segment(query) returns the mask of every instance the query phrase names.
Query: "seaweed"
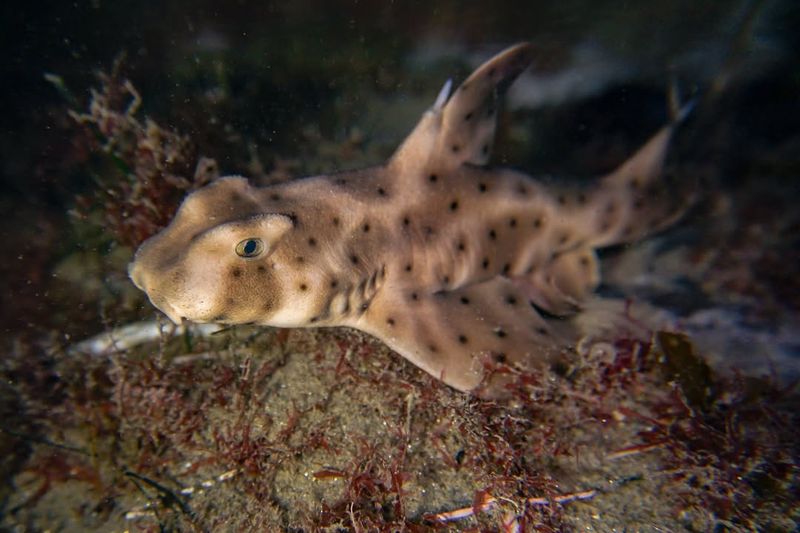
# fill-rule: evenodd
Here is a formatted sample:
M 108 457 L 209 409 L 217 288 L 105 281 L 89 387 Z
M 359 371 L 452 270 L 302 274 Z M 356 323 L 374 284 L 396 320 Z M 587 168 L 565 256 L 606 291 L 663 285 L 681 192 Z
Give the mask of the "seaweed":
M 625 413 L 648 423 L 649 427 L 639 432 L 641 444 L 620 450 L 611 456 L 615 459 L 628 454 L 660 449 L 666 452 L 661 468 L 668 476 L 679 509 L 683 512 L 691 510 L 710 514 L 713 525 L 733 524 L 748 528 L 755 527 L 759 511 L 764 508 L 779 509 L 788 516 L 792 515 L 798 483 L 798 443 L 800 421 L 795 410 L 786 408 L 798 399 L 793 387 L 781 389 L 766 379 L 736 375 L 731 378 L 723 378 L 713 373 L 684 335 L 659 331 L 657 347 L 653 354 L 657 369 L 665 378 L 670 391 L 652 404 L 649 416 L 626 408 Z
M 88 112 L 82 113 L 72 110 L 70 114 L 77 124 L 90 130 L 84 138 L 91 143 L 90 151 L 106 155 L 108 161 L 100 167 L 95 194 L 77 197 L 78 214 L 85 220 L 95 208 L 102 212 L 101 225 L 121 244 L 134 247 L 168 224 L 185 194 L 207 183 L 219 175 L 215 160 L 199 156 L 190 138 L 173 130 L 161 127 L 153 119 L 140 119 L 142 99 L 130 80 L 124 77 L 124 58 L 119 56 L 109 73 L 99 73 L 100 88 L 92 89 Z
M 213 337 L 192 339 L 190 353 L 183 338 L 164 342 L 158 352 L 132 351 L 108 360 L 91 360 L 81 355 L 54 359 L 52 370 L 35 371 L 29 379 L 6 366 L 6 374 L 28 382 L 21 399 L 30 407 L 45 388 L 59 392 L 45 403 L 59 407 L 38 412 L 39 435 L 47 435 L 48 444 L 27 435 L 18 438 L 34 450 L 20 478 L 33 496 L 12 502 L 11 514 L 21 520 L 50 493 L 78 482 L 89 487 L 96 505 L 118 510 L 106 520 L 189 530 L 264 527 L 297 531 L 328 530 L 425 531 L 453 526 L 483 530 L 561 531 L 572 527 L 570 508 L 590 499 L 595 502 L 653 478 L 681 524 L 735 524 L 747 528 L 766 521 L 768 510 L 790 513 L 797 494 L 797 415 L 790 409 L 795 393 L 752 378 L 721 379 L 703 365 L 685 337 L 660 331 L 651 342 L 629 339 L 592 347 L 572 366 L 554 374 L 526 373 L 493 361 L 493 371 L 511 374 L 508 399 L 490 400 L 465 396 L 440 384 L 389 353 L 380 344 L 357 333 L 318 334 L 238 328 Z M 650 456 L 639 471 L 620 475 L 616 490 L 580 476 L 582 467 L 610 476 L 624 463 Z M 689 403 L 697 382 L 688 368 L 711 380 L 697 402 Z M 291 375 L 320 384 L 307 390 L 284 383 Z M 598 465 L 575 460 L 598 451 L 608 457 Z M 677 373 L 666 361 L 676 361 L 675 346 L 688 358 Z M 56 374 L 61 385 L 53 388 L 46 376 Z
M 619 338 L 578 350 L 570 364 L 543 372 L 526 372 L 487 358 L 487 374 L 508 377 L 508 397 L 494 400 L 462 395 L 438 383 L 364 335 L 346 331 L 279 331 L 242 327 L 205 337 L 162 338 L 161 342 L 99 358 L 60 349 L 67 340 L 55 332 L 56 342 L 20 337 L 2 358 L 3 407 L 2 450 L 13 450 L 16 466 L 3 472 L 17 492 L 4 497 L 2 525 L 41 527 L 55 506 L 47 498 L 63 502 L 77 494 L 82 503 L 66 510 L 63 522 L 77 529 L 359 531 L 422 531 L 453 528 L 476 531 L 560 531 L 581 528 L 575 517 L 596 512 L 612 527 L 614 501 L 648 495 L 659 501 L 658 524 L 667 529 L 772 528 L 789 531 L 799 519 L 797 390 L 761 378 L 716 375 L 685 335 L 660 331 L 650 339 Z M 183 196 L 216 176 L 214 163 L 200 158 L 192 138 L 142 118 L 141 99 L 118 61 L 93 93 L 88 113 L 74 113 L 77 138 L 94 154 L 87 171 L 97 176 L 96 189 L 78 200 L 82 222 L 112 232 L 105 239 L 133 247 L 168 222 Z M 109 322 L 121 320 L 124 311 L 110 306 L 106 311 Z M 776 271 L 778 262 L 764 258 L 763 269 Z M 641 519 L 631 527 L 648 527 L 654 524 Z

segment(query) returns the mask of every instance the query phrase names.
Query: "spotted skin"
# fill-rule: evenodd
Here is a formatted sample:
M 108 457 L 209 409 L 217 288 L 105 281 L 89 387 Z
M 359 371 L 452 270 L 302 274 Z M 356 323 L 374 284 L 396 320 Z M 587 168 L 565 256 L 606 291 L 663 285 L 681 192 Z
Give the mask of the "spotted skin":
M 531 61 L 531 46 L 524 43 L 507 49 L 477 69 L 450 97 L 445 91 L 387 163 L 375 168 L 306 178 L 266 188 L 254 188 L 242 177 L 224 177 L 187 197 L 170 225 L 142 245 L 129 268 L 130 277 L 171 320 L 233 324 L 251 323 L 281 327 L 349 326 L 370 333 L 416 365 L 461 391 L 473 390 L 481 383 L 487 358 L 529 368 L 553 363 L 572 340 L 567 321 L 546 319 L 540 314 L 567 315 L 575 312 L 600 281 L 595 248 L 638 239 L 674 221 L 686 202 L 668 193 L 659 179 L 672 126 L 665 127 L 616 171 L 583 190 L 554 190 L 517 171 L 486 166 L 494 135 L 498 98 Z

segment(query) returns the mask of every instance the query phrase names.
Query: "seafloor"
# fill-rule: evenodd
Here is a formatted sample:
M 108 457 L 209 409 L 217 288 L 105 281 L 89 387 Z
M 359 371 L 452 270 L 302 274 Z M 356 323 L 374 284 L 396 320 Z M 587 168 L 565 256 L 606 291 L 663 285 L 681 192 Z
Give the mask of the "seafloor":
M 796 531 L 800 522 L 798 379 L 800 375 L 800 61 L 793 2 L 681 2 L 634 4 L 577 1 L 559 4 L 326 2 L 309 0 L 290 4 L 254 2 L 90 3 L 6 3 L 2 8 L 1 160 L 2 316 L 0 375 L 0 531 Z M 572 363 L 545 376 L 518 373 L 506 400 L 480 400 L 444 386 L 364 334 L 344 329 L 295 330 L 237 327 L 218 332 L 173 330 L 126 278 L 126 266 L 137 244 L 167 223 L 183 195 L 222 174 L 243 174 L 260 184 L 379 163 L 391 153 L 449 76 L 458 81 L 486 55 L 519 40 L 533 40 L 538 50 L 533 72 L 516 83 L 502 117 L 494 162 L 561 179 L 587 179 L 612 169 L 668 119 L 669 95 L 696 102 L 693 114 L 678 132 L 667 163 L 671 176 L 697 182 L 698 199 L 680 223 L 648 241 L 602 252 L 603 295 L 646 310 L 645 335 L 616 330 L 606 343 L 576 347 Z M 113 338 L 107 350 L 84 340 Z M 153 335 L 134 342 L 131 331 Z

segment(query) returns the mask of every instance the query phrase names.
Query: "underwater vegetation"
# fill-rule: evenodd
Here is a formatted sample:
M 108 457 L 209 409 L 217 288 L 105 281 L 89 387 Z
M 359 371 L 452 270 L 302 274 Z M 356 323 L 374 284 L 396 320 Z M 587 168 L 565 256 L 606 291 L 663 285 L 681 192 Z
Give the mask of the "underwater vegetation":
M 90 356 L 19 353 L 4 362 L 3 377 L 16 384 L 24 424 L 5 432 L 17 449 L 26 444 L 28 457 L 15 479 L 18 494 L 8 501 L 6 520 L 33 527 L 49 519 L 36 517 L 49 498 L 63 499 L 77 491 L 82 495 L 63 519 L 84 528 L 131 524 L 144 529 L 209 531 L 223 529 L 430 530 L 462 515 L 471 528 L 497 528 L 514 523 L 523 530 L 559 531 L 577 523 L 567 510 L 570 505 L 588 505 L 585 512 L 598 512 L 604 500 L 657 498 L 671 510 L 673 525 L 696 530 L 748 528 L 765 523 L 786 531 L 797 516 L 797 428 L 796 397 L 760 379 L 737 377 L 729 381 L 715 378 L 684 336 L 660 332 L 652 344 L 623 340 L 587 353 L 579 366 L 547 379 L 528 375 L 515 375 L 512 401 L 489 402 L 462 395 L 415 370 L 373 340 L 354 333 L 309 334 L 305 332 L 244 329 L 209 338 L 170 339 L 162 346 L 118 354 L 107 360 Z M 480 511 L 489 497 L 496 503 L 491 511 Z M 588 503 L 569 503 L 582 496 Z
M 7 531 L 574 531 L 583 530 L 796 531 L 800 522 L 800 423 L 796 367 L 800 302 L 798 181 L 800 145 L 799 60 L 779 55 L 775 40 L 740 39 L 747 59 L 766 53 L 774 63 L 744 62 L 710 98 L 703 85 L 719 81 L 697 57 L 684 81 L 700 86 L 695 113 L 670 154 L 671 162 L 698 176 L 703 197 L 680 225 L 646 243 L 609 251 L 601 257 L 608 293 L 673 313 L 675 327 L 634 337 L 621 330 L 606 343 L 576 346 L 580 357 L 546 375 L 521 372 L 498 361 L 487 361 L 487 373 L 509 376 L 508 399 L 486 400 L 454 391 L 414 367 L 373 339 L 352 330 L 281 330 L 243 326 L 212 333 L 192 328 L 177 330 L 158 315 L 129 281 L 125 269 L 136 246 L 168 223 L 184 196 L 222 174 L 241 173 L 264 185 L 332 169 L 356 168 L 383 161 L 449 76 L 459 80 L 480 60 L 471 51 L 535 37 L 547 52 L 527 90 L 563 71 L 577 77 L 580 94 L 516 108 L 513 121 L 500 117 L 497 162 L 568 176 L 587 167 L 599 175 L 618 164 L 665 121 L 664 60 L 675 43 L 713 48 L 702 28 L 741 13 L 738 2 L 679 2 L 617 11 L 604 2 L 571 4 L 575 14 L 551 4 L 494 3 L 490 14 L 476 4 L 465 11 L 460 1 L 390 10 L 378 3 L 308 2 L 293 3 L 173 4 L 144 13 L 128 5 L 56 3 L 5 7 L 3 80 L 0 114 L 8 123 L 0 132 L 4 184 L 0 232 L 7 250 L 0 265 L 3 334 L 0 338 L 0 529 Z M 602 70 L 580 71 L 586 49 L 591 66 L 607 66 L 585 34 L 627 51 L 651 67 L 638 78 L 615 66 L 602 81 Z M 124 343 L 124 327 L 146 326 L 159 334 L 138 343 Z M 102 334 L 118 342 L 102 353 L 80 342 Z M 778 26 L 796 40 L 789 17 Z M 68 35 L 64 20 L 80 30 Z
M 160 341 L 113 352 L 106 357 L 77 352 L 64 339 L 46 343 L 19 340 L 2 359 L 4 478 L 4 526 L 36 530 L 55 523 L 84 530 L 135 529 L 146 531 L 286 530 L 299 531 L 425 531 L 452 528 L 477 531 L 559 531 L 591 525 L 610 527 L 634 524 L 695 531 L 769 529 L 791 532 L 799 519 L 797 389 L 772 379 L 720 373 L 708 366 L 685 334 L 654 331 L 649 341 L 621 336 L 613 342 L 582 348 L 580 361 L 551 375 L 527 374 L 497 362 L 487 362 L 487 372 L 510 375 L 509 399 L 489 401 L 458 393 L 407 364 L 375 340 L 349 330 L 313 331 L 237 327 L 207 337 L 191 331 L 175 337 L 164 323 Z M 87 112 L 71 111 L 75 137 L 90 145 L 92 171 L 104 176 L 95 189 L 76 198 L 75 222 L 88 235 L 100 231 L 119 245 L 133 247 L 167 223 L 184 194 L 216 177 L 216 163 L 199 155 L 189 137 L 140 117 L 140 96 L 117 63 L 92 94 Z
M 129 80 L 120 78 L 122 59 L 118 58 L 109 74 L 100 74 L 100 88 L 91 92 L 91 103 L 87 113 L 71 112 L 71 117 L 80 125 L 87 129 L 85 139 L 94 138 L 87 149 L 106 154 L 110 168 L 101 168 L 94 198 L 78 197 L 76 204 L 80 214 L 84 216 L 94 207 L 102 205 L 101 223 L 117 243 L 124 246 L 136 246 L 167 224 L 183 196 L 217 177 L 216 161 L 198 158 L 195 148 L 188 137 L 161 127 L 150 119 L 140 120 L 138 116 L 141 98 Z

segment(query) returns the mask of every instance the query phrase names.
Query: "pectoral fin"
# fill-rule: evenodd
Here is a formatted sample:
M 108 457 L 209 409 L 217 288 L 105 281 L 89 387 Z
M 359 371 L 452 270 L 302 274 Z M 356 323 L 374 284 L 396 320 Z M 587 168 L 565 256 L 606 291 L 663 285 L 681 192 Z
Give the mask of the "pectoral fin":
M 422 294 L 410 289 L 385 287 L 373 301 L 368 311 L 353 326 L 376 336 L 404 357 L 433 376 L 462 391 L 474 390 L 481 383 L 484 376 L 484 364 L 488 358 L 525 368 L 532 368 L 545 365 L 561 354 L 565 341 L 554 327 L 539 315 L 520 288 L 506 278 L 496 278 L 489 281 L 450 291 Z

